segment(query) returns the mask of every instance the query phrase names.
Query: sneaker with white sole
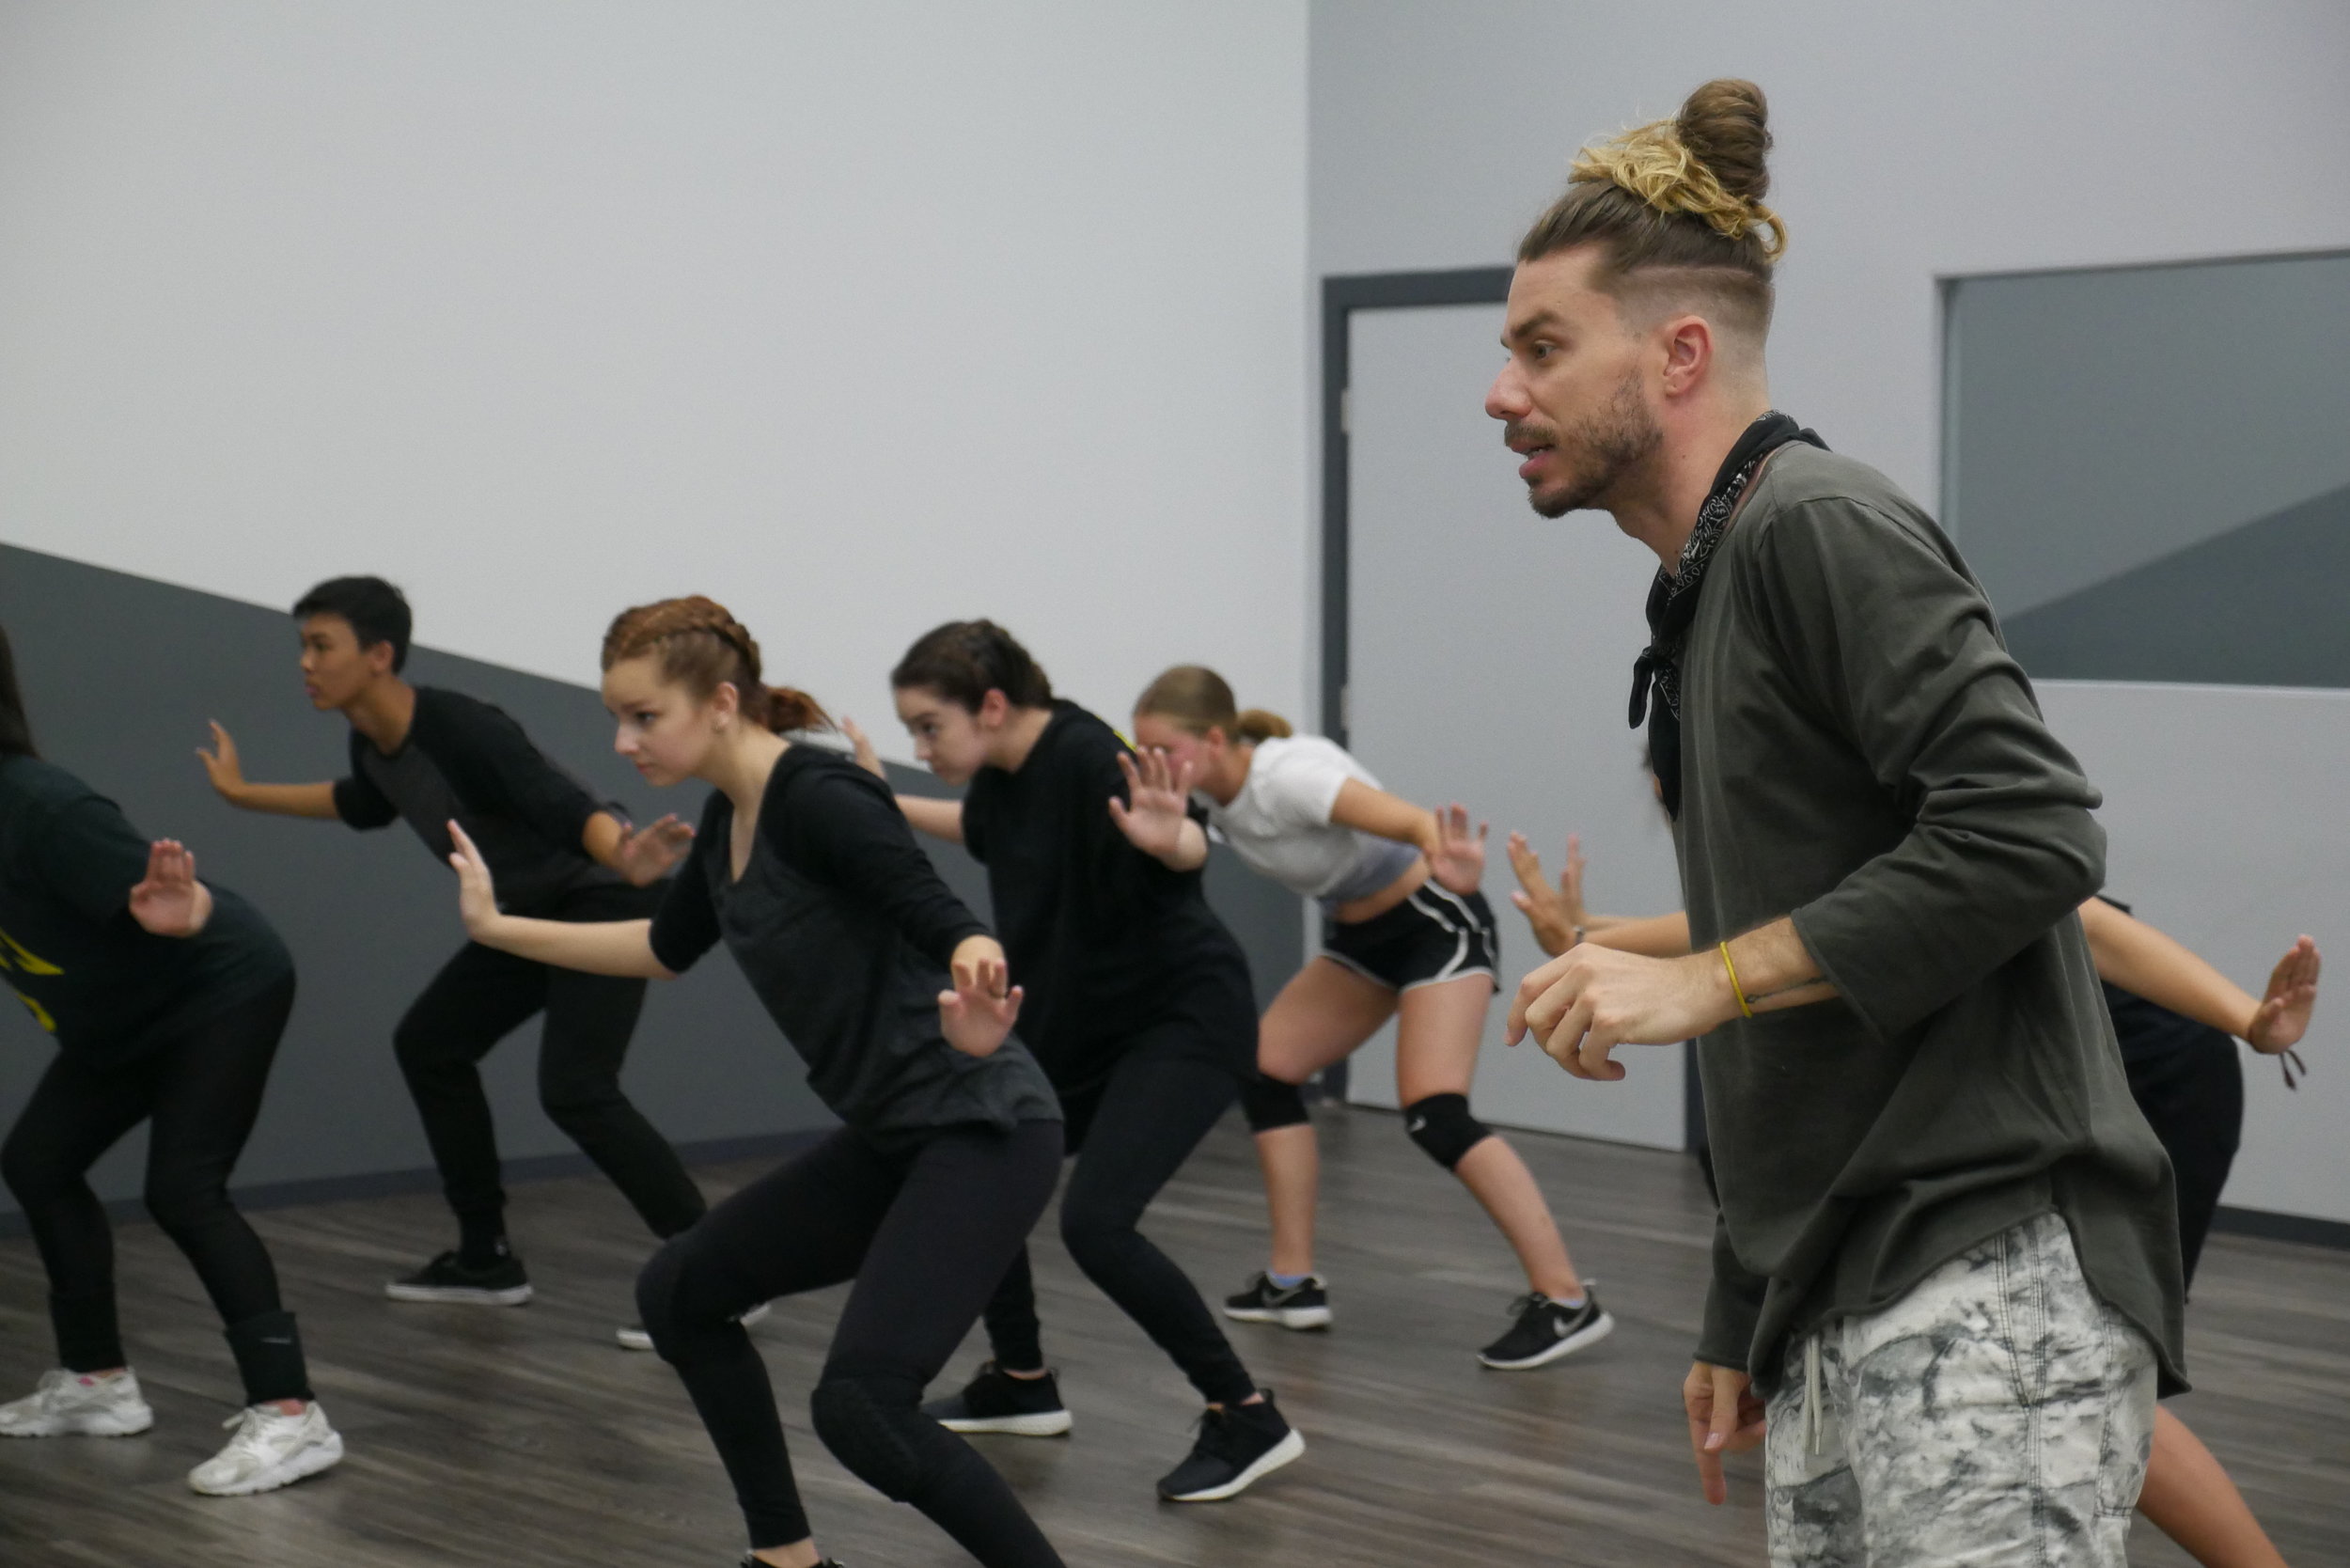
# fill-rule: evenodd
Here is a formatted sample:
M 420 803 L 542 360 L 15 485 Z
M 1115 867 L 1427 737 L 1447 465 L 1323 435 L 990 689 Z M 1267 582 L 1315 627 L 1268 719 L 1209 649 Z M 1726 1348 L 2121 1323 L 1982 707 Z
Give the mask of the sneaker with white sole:
M 299 1415 L 287 1415 L 267 1404 L 247 1408 L 222 1423 L 235 1434 L 217 1455 L 192 1469 L 187 1479 L 192 1491 L 218 1497 L 252 1495 L 277 1489 L 333 1466 L 344 1457 L 343 1441 L 329 1424 L 321 1406 L 313 1400 Z
M 387 1282 L 384 1288 L 387 1298 L 400 1302 L 450 1303 L 506 1307 L 525 1305 L 534 1294 L 519 1259 L 506 1253 L 489 1264 L 477 1268 L 464 1263 L 456 1250 L 442 1252 L 417 1271 Z
M 1042 1377 L 1012 1377 L 991 1360 L 983 1364 L 972 1380 L 960 1392 L 923 1403 L 921 1412 L 950 1431 L 962 1434 L 994 1434 L 1030 1436 L 1059 1436 L 1071 1432 L 1074 1419 L 1058 1394 L 1056 1376 L 1048 1370 Z
M 109 1378 L 57 1369 L 43 1372 L 34 1394 L 0 1405 L 0 1435 L 25 1437 L 66 1435 L 124 1436 L 144 1433 L 155 1423 L 152 1409 L 144 1400 L 135 1374 L 126 1369 Z
M 1517 1319 L 1511 1330 L 1478 1354 L 1481 1364 L 1496 1370 L 1531 1370 L 1578 1351 L 1606 1337 L 1616 1325 L 1587 1287 L 1584 1302 L 1572 1308 L 1535 1291 L 1518 1298 L 1511 1309 Z
M 1267 1474 L 1297 1459 L 1305 1450 L 1304 1439 L 1278 1412 L 1269 1389 L 1261 1402 L 1209 1408 L 1202 1416 L 1192 1454 L 1158 1482 L 1159 1497 L 1169 1502 L 1220 1501 L 1238 1495 Z
M 1243 1292 L 1227 1297 L 1222 1306 L 1223 1314 L 1233 1321 L 1273 1324 L 1291 1330 L 1307 1331 L 1328 1329 L 1333 1320 L 1325 1283 L 1319 1276 L 1308 1275 L 1298 1284 L 1286 1287 L 1276 1284 L 1267 1273 L 1260 1272 Z
M 616 1341 L 620 1347 L 632 1351 L 650 1352 L 655 1348 L 650 1335 L 639 1322 L 620 1326 L 616 1331 Z M 747 1328 L 765 1318 L 770 1312 L 770 1304 L 762 1302 L 744 1311 L 735 1321 Z

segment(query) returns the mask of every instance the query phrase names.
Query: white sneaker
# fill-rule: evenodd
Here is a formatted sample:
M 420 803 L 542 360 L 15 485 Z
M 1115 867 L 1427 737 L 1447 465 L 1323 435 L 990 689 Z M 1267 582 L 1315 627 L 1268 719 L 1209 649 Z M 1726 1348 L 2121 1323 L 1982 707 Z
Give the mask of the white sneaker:
M 142 1395 L 134 1373 L 127 1370 L 109 1379 L 56 1369 L 43 1373 L 35 1394 L 0 1405 L 0 1436 L 37 1437 L 68 1435 L 120 1436 L 144 1433 L 154 1424 L 153 1413 Z
M 209 1496 L 245 1496 L 273 1490 L 332 1467 L 345 1455 L 342 1440 L 328 1423 L 321 1406 L 313 1400 L 302 1414 L 288 1416 L 268 1405 L 249 1407 L 222 1423 L 236 1433 L 219 1454 L 194 1468 L 186 1478 L 192 1490 Z
M 633 1351 L 650 1352 L 655 1348 L 648 1331 L 639 1324 L 630 1324 L 616 1329 L 616 1340 L 619 1347 Z M 765 1318 L 770 1312 L 770 1303 L 760 1302 L 744 1312 L 735 1321 L 747 1327 Z

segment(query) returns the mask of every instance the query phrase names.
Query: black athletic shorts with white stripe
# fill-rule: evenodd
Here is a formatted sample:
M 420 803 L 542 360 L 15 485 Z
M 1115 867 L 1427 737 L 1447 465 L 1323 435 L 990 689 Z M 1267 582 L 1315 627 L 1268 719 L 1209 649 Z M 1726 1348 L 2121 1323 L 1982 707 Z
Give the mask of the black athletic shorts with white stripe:
M 1498 939 L 1493 911 L 1480 891 L 1462 897 L 1430 880 L 1398 905 L 1366 921 L 1326 926 L 1323 955 L 1382 986 L 1399 992 L 1472 975 L 1484 975 L 1497 989 Z

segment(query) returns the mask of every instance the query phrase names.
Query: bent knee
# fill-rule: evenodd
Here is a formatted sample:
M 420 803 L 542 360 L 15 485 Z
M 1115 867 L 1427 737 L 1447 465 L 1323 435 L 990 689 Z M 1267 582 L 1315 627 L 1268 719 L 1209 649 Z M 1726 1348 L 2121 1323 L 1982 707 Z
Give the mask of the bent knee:
M 825 1374 L 810 1395 L 810 1415 L 817 1435 L 844 1466 L 893 1501 L 906 1501 L 921 1493 L 932 1473 L 932 1458 L 923 1438 L 944 1432 L 919 1414 L 917 1388 L 903 1378 Z
M 568 1131 L 576 1126 L 598 1120 L 617 1107 L 625 1108 L 628 1103 L 615 1078 L 582 1082 L 540 1082 L 540 1103 L 543 1111 L 558 1127 Z
M 1431 1159 L 1447 1170 L 1453 1170 L 1472 1149 L 1493 1135 L 1491 1129 L 1470 1114 L 1466 1095 L 1444 1092 L 1416 1100 L 1403 1107 L 1407 1135 Z
M 1243 1079 L 1240 1096 L 1245 1117 L 1252 1133 L 1265 1133 L 1285 1127 L 1308 1123 L 1309 1118 L 1301 1085 L 1261 1072 Z

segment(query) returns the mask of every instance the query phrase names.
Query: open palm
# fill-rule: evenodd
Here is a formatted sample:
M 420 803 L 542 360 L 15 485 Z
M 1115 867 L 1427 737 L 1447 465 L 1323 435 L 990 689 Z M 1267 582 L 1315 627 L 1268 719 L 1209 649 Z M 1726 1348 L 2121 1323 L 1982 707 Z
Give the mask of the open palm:
M 2264 998 L 2246 1035 L 2248 1043 L 2264 1053 L 2276 1054 L 2297 1044 L 2307 1032 L 2316 1003 L 2321 960 L 2313 939 L 2304 934 L 2274 968 Z
M 210 910 L 209 897 L 195 877 L 195 857 L 180 842 L 168 839 L 152 842 L 145 878 L 131 889 L 128 905 L 133 917 L 147 932 L 164 936 L 188 936 L 201 928 Z
M 1427 853 L 1432 875 L 1447 890 L 1465 896 L 1478 891 L 1481 885 L 1485 863 L 1485 842 L 1489 824 L 1479 824 L 1472 835 L 1465 808 L 1456 803 L 1435 812 L 1437 833 L 1435 845 Z
M 643 887 L 660 879 L 687 855 L 692 844 L 695 830 L 671 813 L 644 828 L 629 827 L 619 844 L 618 856 L 621 872 L 632 885 Z
M 1114 820 L 1131 842 L 1145 853 L 1163 859 L 1177 852 L 1186 820 L 1192 772 L 1190 764 L 1172 765 L 1166 752 L 1154 748 L 1136 756 L 1120 752 L 1118 760 L 1128 785 L 1128 800 L 1111 799 L 1108 806 Z

